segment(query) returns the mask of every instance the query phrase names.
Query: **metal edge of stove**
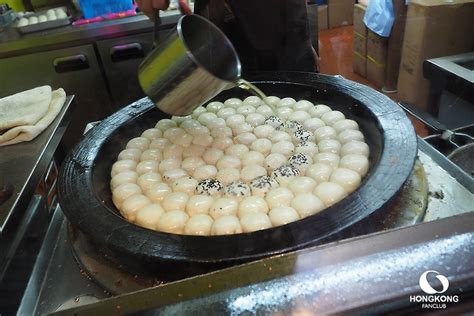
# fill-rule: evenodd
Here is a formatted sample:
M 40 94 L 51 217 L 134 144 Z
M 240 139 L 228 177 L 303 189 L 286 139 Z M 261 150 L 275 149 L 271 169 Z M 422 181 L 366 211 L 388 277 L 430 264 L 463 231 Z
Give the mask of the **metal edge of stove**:
M 463 186 L 468 189 L 472 193 L 474 193 L 474 178 L 470 177 L 460 168 L 448 159 L 441 153 L 429 144 L 422 138 L 418 137 L 418 148 L 429 156 L 443 169 L 447 172 Z
M 287 314 L 292 312 L 370 314 L 396 311 L 400 309 L 419 310 L 421 305 L 410 302 L 409 295 L 424 295 L 418 283 L 423 271 L 436 270 L 448 278 L 451 286 L 445 295 L 458 295 L 460 302 L 468 302 L 474 288 L 474 240 L 474 212 L 435 221 L 383 232 L 273 257 L 133 293 L 118 296 L 68 310 L 58 311 L 56 315 L 95 315 L 136 313 L 149 315 L 204 314 Z

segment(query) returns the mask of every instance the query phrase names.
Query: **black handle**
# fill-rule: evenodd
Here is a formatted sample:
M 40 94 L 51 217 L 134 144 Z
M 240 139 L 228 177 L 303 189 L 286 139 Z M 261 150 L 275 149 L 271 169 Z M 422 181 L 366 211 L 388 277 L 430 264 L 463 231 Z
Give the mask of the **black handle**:
M 64 57 L 62 57 L 54 59 L 53 63 L 55 70 L 57 73 L 61 73 L 75 71 L 89 68 L 89 65 L 87 57 L 83 54 L 77 54 L 79 55 L 75 55 Z
M 413 105 L 409 104 L 405 102 L 398 102 L 399 106 L 407 112 L 438 133 L 441 134 L 449 129 L 442 124 L 429 114 L 428 113 L 423 111 L 417 107 Z
M 111 47 L 110 52 L 111 59 L 113 62 L 117 62 L 132 59 L 143 58 L 145 55 L 144 49 L 140 43 L 132 43 L 130 44 L 118 45 Z
M 154 13 L 154 46 L 157 46 L 159 41 L 159 32 L 161 24 L 160 10 L 155 10 Z

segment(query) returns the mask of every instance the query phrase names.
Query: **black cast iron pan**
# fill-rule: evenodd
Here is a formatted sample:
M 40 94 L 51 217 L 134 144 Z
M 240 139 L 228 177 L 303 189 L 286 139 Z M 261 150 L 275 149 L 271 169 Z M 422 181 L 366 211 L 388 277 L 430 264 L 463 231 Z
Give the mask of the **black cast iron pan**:
M 417 151 L 417 143 L 414 129 L 404 112 L 387 97 L 366 86 L 338 77 L 306 73 L 277 72 L 258 75 L 248 78 L 269 95 L 276 95 L 282 97 L 291 96 L 296 99 L 307 99 L 314 102 L 324 103 L 344 113 L 358 122 L 371 149 L 369 174 L 358 189 L 343 200 L 318 214 L 290 224 L 257 232 L 227 236 L 216 236 L 206 237 L 177 235 L 152 231 L 132 224 L 123 219 L 113 205 L 109 186 L 111 166 L 128 140 L 139 135 L 146 129 L 155 125 L 158 120 L 167 116 L 154 107 L 147 99 L 140 100 L 115 113 L 93 129 L 67 157 L 61 169 L 59 181 L 59 200 L 62 208 L 69 221 L 76 227 L 93 243 L 122 262 L 134 262 L 151 269 L 160 269 L 164 263 L 179 265 L 210 265 L 234 263 L 293 250 L 315 242 L 338 232 L 360 221 L 383 207 L 396 194 L 411 172 Z M 237 88 L 223 92 L 215 100 L 223 100 L 230 97 L 244 97 L 249 94 Z M 365 225 L 378 225 L 370 222 Z

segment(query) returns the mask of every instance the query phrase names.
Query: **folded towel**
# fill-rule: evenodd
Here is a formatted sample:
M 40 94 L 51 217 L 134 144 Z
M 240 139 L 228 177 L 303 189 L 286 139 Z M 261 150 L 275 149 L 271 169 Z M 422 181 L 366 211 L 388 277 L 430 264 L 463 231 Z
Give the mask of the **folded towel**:
M 32 140 L 49 126 L 59 113 L 65 101 L 66 97 L 65 91 L 61 88 L 51 92 L 51 87 L 45 86 L 30 90 L 0 99 L 0 146 L 15 144 L 20 142 Z

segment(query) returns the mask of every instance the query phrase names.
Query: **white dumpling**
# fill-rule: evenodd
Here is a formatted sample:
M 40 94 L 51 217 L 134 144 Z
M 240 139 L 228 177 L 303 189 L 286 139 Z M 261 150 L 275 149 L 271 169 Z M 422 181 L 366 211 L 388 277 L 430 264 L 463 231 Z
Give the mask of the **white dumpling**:
M 189 216 L 184 212 L 180 210 L 171 210 L 173 211 L 166 212 L 160 217 L 157 226 L 157 230 L 164 232 L 175 234 L 183 234 L 185 225 L 189 218 Z
M 222 102 L 214 101 L 215 102 L 210 102 L 206 107 L 207 111 L 210 112 L 216 113 L 217 112 L 222 108 L 224 107 L 224 104 Z
M 193 119 L 191 115 L 187 115 L 185 116 L 172 116 L 171 119 L 172 120 L 175 122 L 176 122 L 177 125 L 181 127 L 181 125 L 184 121 Z
M 210 196 L 206 195 L 192 195 L 188 200 L 186 206 L 186 212 L 190 215 L 188 216 L 193 216 L 197 214 L 208 214 L 211 206 L 214 202 L 214 198 Z
M 264 123 L 273 127 L 276 129 L 280 129 L 282 127 L 283 123 L 282 119 L 275 115 L 271 115 L 266 119 Z
M 280 102 L 280 98 L 276 96 L 267 96 L 263 101 L 267 104 L 268 104 L 275 107 L 278 106 L 279 100 Z
M 136 162 L 139 162 L 142 154 L 142 150 L 135 148 L 128 148 L 130 149 L 125 149 L 120 152 L 118 156 L 118 160 L 132 160 Z
M 303 127 L 310 131 L 314 133 L 315 130 L 321 127 L 325 126 L 325 123 L 320 119 L 315 117 L 306 120 L 302 123 Z
M 197 184 L 198 186 L 198 181 L 192 177 L 188 176 L 185 176 L 178 179 L 173 182 L 172 186 L 171 186 L 174 192 L 183 192 L 191 196 L 194 194 Z
M 281 206 L 279 207 L 273 208 L 269 213 L 268 215 L 273 226 L 279 226 L 287 224 L 295 221 L 299 219 L 300 217 L 296 210 L 294 208 L 286 206 Z
M 205 126 L 209 126 L 209 124 L 213 121 L 218 118 L 216 114 L 211 112 L 206 112 L 201 114 L 200 114 L 197 120 L 203 125 Z
M 241 171 L 241 177 L 242 181 L 246 182 L 250 183 L 249 182 L 258 177 L 261 176 L 267 175 L 267 172 L 265 168 L 260 165 L 254 164 L 250 164 L 252 165 L 244 165 Z
M 290 107 L 280 107 L 276 109 L 276 115 L 283 120 L 285 120 L 289 118 L 292 114 L 293 113 L 293 109 Z
M 225 155 L 217 161 L 216 166 L 218 170 L 224 169 L 227 168 L 233 168 L 240 169 L 241 167 L 241 160 L 238 158 L 234 156 L 229 156 Z
M 290 135 L 287 132 L 283 131 L 276 131 L 269 135 L 269 139 L 273 142 L 271 143 L 276 143 L 282 141 L 291 141 L 292 139 Z
M 167 139 L 163 138 L 157 138 L 150 142 L 149 149 L 158 149 L 162 151 L 169 145 L 172 143 Z
M 226 123 L 228 127 L 233 128 L 244 123 L 246 119 L 244 115 L 240 114 L 235 114 L 226 118 Z
M 193 136 L 205 135 L 209 135 L 210 133 L 210 131 L 208 127 L 202 125 L 198 122 L 197 121 L 194 123 L 189 123 L 190 126 L 186 129 L 184 130 L 188 133 Z
M 159 168 L 159 164 L 157 161 L 153 160 L 146 160 L 138 163 L 136 167 L 136 172 L 140 175 L 151 172 L 156 173 L 158 173 Z
M 172 128 L 177 126 L 176 122 L 170 119 L 161 119 L 160 122 L 159 120 L 155 126 L 155 128 L 157 128 L 163 131 L 168 130 L 166 129 Z
M 191 132 L 195 130 L 196 128 L 201 127 L 201 124 L 197 121 L 193 119 L 189 119 L 184 121 L 180 124 L 180 128 L 184 129 L 186 132 L 193 135 Z
M 313 133 L 303 128 L 301 129 L 299 129 L 292 134 L 292 140 L 295 142 L 299 143 L 303 143 L 311 141 L 314 141 L 314 137 Z
M 358 130 L 359 128 L 358 124 L 356 121 L 348 119 L 342 119 L 344 120 L 340 120 L 333 123 L 332 126 L 338 133 L 343 131 L 346 130 Z
M 163 153 L 163 159 L 170 159 L 181 160 L 182 158 L 182 154 L 184 150 L 185 149 L 181 146 L 176 144 L 172 144 L 164 148 Z
M 347 195 L 347 191 L 343 187 L 338 184 L 330 182 L 322 182 L 317 185 L 313 192 L 324 204 L 327 208 L 341 200 Z
M 226 186 L 225 191 L 225 196 L 236 200 L 239 201 L 246 197 L 251 195 L 251 191 L 249 186 L 245 183 L 239 180 L 233 182 Z
M 120 185 L 119 185 L 113 190 L 112 199 L 115 206 L 119 209 L 121 209 L 122 203 L 124 200 L 133 195 L 142 193 L 141 189 L 137 184 L 133 183 L 124 183 Z
M 182 157 L 183 159 L 189 157 L 202 157 L 204 153 L 208 147 L 200 145 L 192 144 L 191 145 L 184 150 L 183 149 Z
M 217 115 L 219 117 L 225 119 L 230 116 L 236 114 L 236 109 L 228 107 L 221 108 L 223 109 L 218 110 Z
M 240 134 L 248 132 L 252 132 L 253 131 L 253 127 L 249 124 L 246 122 L 245 122 L 233 128 L 232 127 L 233 135 L 236 136 Z
M 273 126 L 269 125 L 261 125 L 256 127 L 255 127 L 253 132 L 256 137 L 261 138 L 269 138 L 269 137 L 275 130 L 275 128 Z
M 136 212 L 135 219 L 135 224 L 148 229 L 156 230 L 159 220 L 159 219 L 165 212 L 162 207 L 158 204 L 149 204 Z
M 350 169 L 355 171 L 358 172 L 361 177 L 365 176 L 367 174 L 369 166 L 369 162 L 367 157 L 363 155 L 355 154 L 350 154 L 342 157 L 339 164 L 339 167 L 344 168 Z
M 313 215 L 319 212 L 325 208 L 325 206 L 320 198 L 311 193 L 303 193 L 297 195 L 291 202 L 291 206 L 296 210 L 301 218 L 305 218 L 305 217 Z
M 211 217 L 205 214 L 197 214 L 188 219 L 184 228 L 184 234 L 189 235 L 204 236 L 208 236 L 211 234 L 211 230 L 213 223 L 213 221 Z
M 214 139 L 213 144 L 212 142 L 212 147 L 219 149 L 224 150 L 228 147 L 234 144 L 232 139 L 229 137 L 220 137 L 222 138 L 218 138 Z
M 311 193 L 314 189 L 316 187 L 317 183 L 313 178 L 305 176 L 301 176 L 293 179 L 289 182 L 288 187 L 294 194 L 309 193 Z
M 344 168 L 339 168 L 335 170 L 334 170 L 330 178 L 330 182 L 336 183 L 340 185 L 349 193 L 353 192 L 354 190 L 358 188 L 361 182 L 361 177 L 357 172 L 350 169 Z
M 111 172 L 111 176 L 113 177 L 118 174 L 127 171 L 134 171 L 136 170 L 137 162 L 133 160 L 119 160 L 112 165 Z
M 206 165 L 205 161 L 202 158 L 198 157 L 187 157 L 189 158 L 185 158 L 181 163 L 181 168 L 187 172 L 189 174 L 193 174 L 195 170 L 199 167 Z
M 291 190 L 285 187 L 276 187 L 278 188 L 271 189 L 267 194 L 265 199 L 269 208 L 272 209 L 279 206 L 288 206 L 292 203 L 291 202 L 294 197 L 294 195 Z
M 231 183 L 240 179 L 240 170 L 236 168 L 224 168 L 217 171 L 216 179 L 225 185 L 227 185 Z
M 121 210 L 121 214 L 128 220 L 134 223 L 136 215 L 137 211 L 150 204 L 151 204 L 151 202 L 149 198 L 142 194 L 134 194 L 123 201 L 122 205 L 120 209 Z
M 235 144 L 226 148 L 225 153 L 228 156 L 232 156 L 241 159 L 245 153 L 249 152 L 249 148 L 245 145 L 241 144 Z
M 214 141 L 214 138 L 209 134 L 198 134 L 200 135 L 196 135 L 193 137 L 192 144 L 197 145 L 204 147 L 207 147 L 212 145 Z
M 149 190 L 147 191 L 146 192 L 146 196 L 154 203 L 160 203 L 168 194 L 172 192 L 171 188 L 168 184 L 161 182 L 163 183 L 157 183 L 151 186 Z
M 298 153 L 289 157 L 288 162 L 294 167 L 302 174 L 304 174 L 306 170 L 313 162 L 312 158 L 306 154 L 302 153 Z
M 162 153 L 160 149 L 150 149 L 143 151 L 143 152 L 140 156 L 140 161 L 148 160 L 152 160 L 159 161 L 163 159 L 163 157 Z
M 325 113 L 321 116 L 321 120 L 327 125 L 333 125 L 335 122 L 346 119 L 343 113 L 339 111 L 333 111 Z
M 243 166 L 252 165 L 263 165 L 265 158 L 265 156 L 261 153 L 257 151 L 249 151 L 243 155 L 241 159 L 242 163 Z
M 232 130 L 231 128 L 226 126 L 226 127 L 213 128 L 210 133 L 213 138 L 219 138 L 228 137 L 232 137 L 233 135 Z
M 328 152 L 336 154 L 340 154 L 341 144 L 338 140 L 332 139 L 324 139 L 318 143 L 318 148 L 320 153 Z
M 347 143 L 351 141 L 364 141 L 364 137 L 362 133 L 360 131 L 356 130 L 346 130 L 340 132 L 337 137 L 340 143 L 343 144 Z
M 222 149 L 214 148 L 207 148 L 202 157 L 206 164 L 212 165 L 216 165 L 217 161 L 224 156 L 224 152 Z
M 277 153 L 272 153 L 265 158 L 264 162 L 264 166 L 269 173 L 287 163 L 287 158 L 283 154 Z
M 323 153 L 319 153 L 314 156 L 314 162 L 317 163 L 321 163 L 329 165 L 334 169 L 338 167 L 340 159 L 339 155 L 329 152 L 325 152 Z
M 165 196 L 161 203 L 162 206 L 165 211 L 179 210 L 184 211 L 189 197 L 186 193 L 182 192 L 173 192 Z
M 315 163 L 307 168 L 306 171 L 305 175 L 312 178 L 317 182 L 319 183 L 328 181 L 333 171 L 333 169 L 330 165 L 323 163 Z
M 369 147 L 366 143 L 359 141 L 351 141 L 342 145 L 340 153 L 342 157 L 343 156 L 351 154 L 359 154 L 364 156 L 367 157 L 369 156 Z
M 302 124 L 305 121 L 311 118 L 311 116 L 308 112 L 304 111 L 294 111 L 288 118 L 288 120 L 292 121 L 296 121 Z
M 230 215 L 234 215 L 234 217 L 237 213 L 238 207 L 238 203 L 235 199 L 224 197 L 222 197 L 215 200 L 214 201 L 210 208 L 209 215 L 215 220 L 220 217 L 223 216 Z
M 336 139 L 337 135 L 336 131 L 332 127 L 328 126 L 324 126 L 319 128 L 314 131 L 314 136 L 316 140 L 317 143 L 325 139 Z
M 143 192 L 145 192 L 149 190 L 154 184 L 162 182 L 162 178 L 161 174 L 157 173 L 147 173 L 140 175 L 138 179 L 137 178 L 137 183 L 141 188 Z
M 262 125 L 265 121 L 265 116 L 259 113 L 251 113 L 247 115 L 246 120 L 247 123 L 254 127 Z
M 256 113 L 262 114 L 265 118 L 267 118 L 272 115 L 274 114 L 272 108 L 270 106 L 266 105 L 261 105 L 256 109 Z
M 250 147 L 251 150 L 260 152 L 266 156 L 271 151 L 272 147 L 272 143 L 270 140 L 262 138 L 259 138 L 252 143 Z
M 215 220 L 212 226 L 211 230 L 211 234 L 214 235 L 224 235 L 237 234 L 242 233 L 242 228 L 239 220 L 236 216 L 230 215 L 226 215 L 228 216 L 222 216 Z
M 261 104 L 262 102 L 262 100 L 257 96 L 250 96 L 246 98 L 243 101 L 244 104 L 247 104 L 255 107 Z
M 247 104 L 243 104 L 236 109 L 237 113 L 242 114 L 245 116 L 249 115 L 250 113 L 254 113 L 256 110 L 256 108 L 252 106 Z
M 236 108 L 242 104 L 242 100 L 241 100 L 237 98 L 228 98 L 224 103 L 225 106 L 228 107 L 232 108 Z
M 318 147 L 314 142 L 307 141 L 309 142 L 302 142 L 297 144 L 295 148 L 295 153 L 302 153 L 306 154 L 311 157 L 312 157 L 319 152 Z
M 119 173 L 112 177 L 111 182 L 111 186 L 112 190 L 124 183 L 136 183 L 139 176 L 135 171 L 127 171 Z
M 272 224 L 267 214 L 259 212 L 255 213 L 249 213 L 243 216 L 240 220 L 243 232 L 252 232 L 269 228 L 273 227 L 272 226 Z
M 206 179 L 210 179 L 214 178 L 217 174 L 217 169 L 215 166 L 211 165 L 204 165 L 196 168 L 193 173 L 193 177 L 197 180 L 200 181 Z
M 197 120 L 198 117 L 202 114 L 208 111 L 207 110 L 205 107 L 201 106 L 200 106 L 196 108 L 191 115 L 193 118 Z
M 297 101 L 294 105 L 293 103 L 293 109 L 296 111 L 306 111 L 306 112 L 310 109 L 314 107 L 314 104 L 309 101 L 305 100 L 299 100 L 301 101 Z
M 221 196 L 224 190 L 224 188 L 223 184 L 219 181 L 215 179 L 204 179 L 199 182 L 196 188 L 196 193 L 198 194 L 212 196 L 217 197 Z
M 166 171 L 180 168 L 181 162 L 181 160 L 171 159 L 165 159 L 161 161 L 160 160 L 158 167 L 158 169 L 159 173 L 164 174 Z
M 315 117 L 319 118 L 324 114 L 333 110 L 328 106 L 323 104 L 317 104 L 312 108 L 307 111 L 310 113 L 311 117 Z
M 252 142 L 256 140 L 257 138 L 253 133 L 247 132 L 246 133 L 242 133 L 238 135 L 234 138 L 236 143 L 241 144 L 248 146 L 250 146 Z
M 249 196 L 247 197 L 246 197 L 240 202 L 238 210 L 238 216 L 241 218 L 247 214 L 250 213 L 260 212 L 264 213 L 268 213 L 269 209 L 267 204 L 264 198 L 257 196 Z
M 296 100 L 290 97 L 286 97 L 282 99 L 281 99 L 277 105 L 279 107 L 292 107 L 296 102 Z
M 288 156 L 294 153 L 294 148 L 295 150 L 294 144 L 290 141 L 281 141 L 272 145 L 271 149 L 271 153 L 278 153 Z
M 151 141 L 157 138 L 158 138 L 162 137 L 163 133 L 160 129 L 155 128 L 151 128 L 144 131 L 141 136 L 142 137 L 148 138 Z
M 208 122 L 206 126 L 207 126 L 211 131 L 215 129 L 219 129 L 226 128 L 227 127 L 226 122 L 223 118 L 216 118 L 213 120 Z

